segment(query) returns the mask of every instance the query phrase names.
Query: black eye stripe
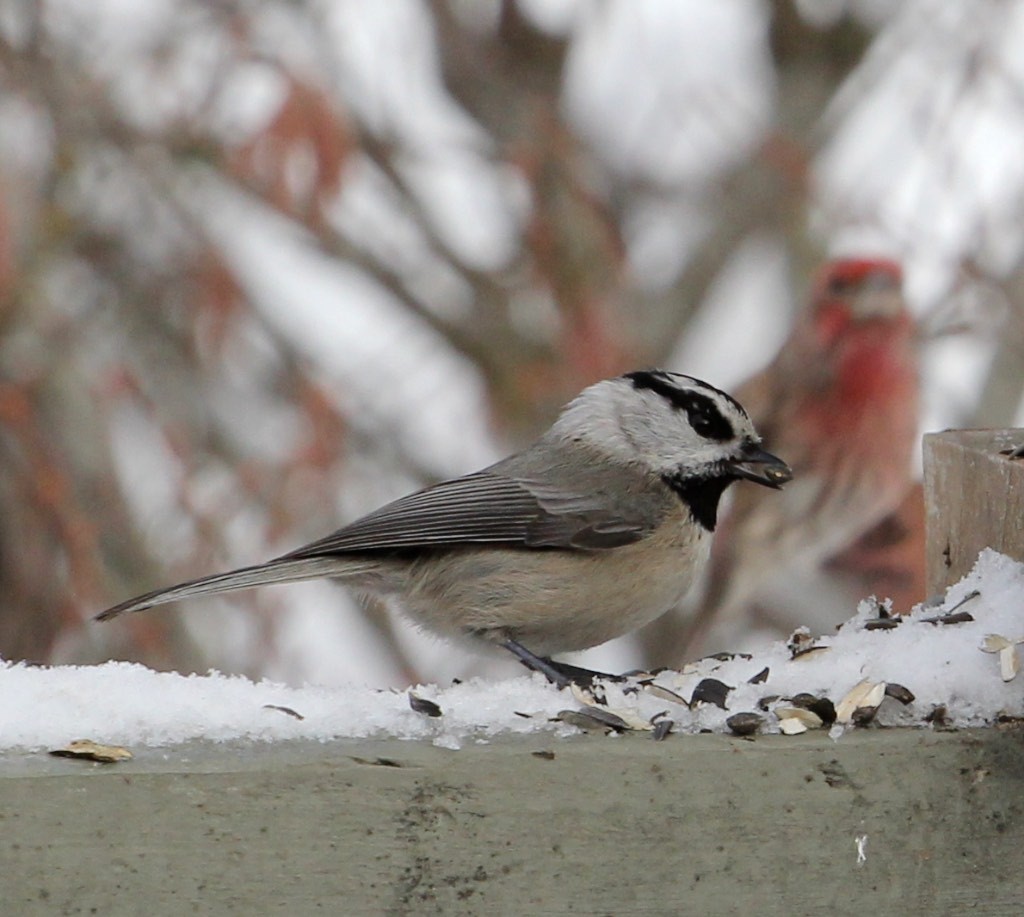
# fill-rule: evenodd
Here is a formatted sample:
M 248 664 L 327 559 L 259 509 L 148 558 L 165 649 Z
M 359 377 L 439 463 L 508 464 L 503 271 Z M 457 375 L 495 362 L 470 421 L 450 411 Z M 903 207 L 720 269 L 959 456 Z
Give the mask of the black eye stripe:
M 626 374 L 637 390 L 648 389 L 667 400 L 674 408 L 686 411 L 690 424 L 699 435 L 717 441 L 726 441 L 734 438 L 735 432 L 731 424 L 710 397 L 688 389 L 680 389 L 666 374 L 656 371 L 640 371 Z M 718 390 L 699 382 L 714 392 Z M 733 399 L 728 398 L 731 404 L 736 404 Z
M 624 377 L 630 379 L 637 389 L 647 388 L 656 391 L 668 400 L 671 400 L 670 390 L 678 391 L 678 384 L 672 380 L 673 375 L 683 379 L 690 384 L 713 392 L 734 407 L 739 414 L 745 415 L 746 411 L 738 401 L 728 393 L 717 388 L 704 381 L 691 376 L 687 376 L 655 369 L 629 372 Z
M 711 399 L 701 394 L 690 392 L 679 392 L 677 397 L 671 400 L 674 406 L 687 412 L 690 423 L 696 432 L 704 437 L 718 441 L 726 441 L 734 438 L 735 432 L 730 422 L 724 417 Z

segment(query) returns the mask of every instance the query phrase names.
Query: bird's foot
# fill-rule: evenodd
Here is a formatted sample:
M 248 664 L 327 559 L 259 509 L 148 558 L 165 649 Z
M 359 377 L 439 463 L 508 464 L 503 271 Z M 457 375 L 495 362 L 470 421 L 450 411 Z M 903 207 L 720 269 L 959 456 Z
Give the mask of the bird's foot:
M 620 682 L 624 680 L 624 676 L 604 673 L 535 655 L 516 641 L 509 639 L 502 642 L 502 646 L 514 654 L 524 666 L 545 676 L 549 681 L 560 689 L 574 685 L 590 688 L 596 679 Z

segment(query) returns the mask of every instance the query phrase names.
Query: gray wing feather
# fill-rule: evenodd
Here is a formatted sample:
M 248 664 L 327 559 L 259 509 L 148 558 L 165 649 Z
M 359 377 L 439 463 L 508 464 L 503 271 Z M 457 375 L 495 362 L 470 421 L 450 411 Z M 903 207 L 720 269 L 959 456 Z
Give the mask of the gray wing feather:
M 593 473 L 577 474 L 574 482 L 565 481 L 568 476 L 548 467 L 543 475 L 515 475 L 506 462 L 477 473 L 435 485 L 395 501 L 328 536 L 284 556 L 294 559 L 338 553 L 355 553 L 476 544 L 503 544 L 526 547 L 556 547 L 592 550 L 612 548 L 637 541 L 648 534 L 665 509 L 653 494 L 643 493 L 636 475 L 628 474 L 625 488 L 608 488 L 612 482 L 603 477 L 604 488 L 594 488 Z M 608 493 L 632 495 L 633 499 L 609 500 Z
M 523 548 L 609 549 L 637 541 L 651 532 L 675 500 L 663 485 L 628 468 L 610 468 L 596 459 L 569 467 L 527 451 L 475 474 L 445 482 L 397 500 L 328 536 L 270 562 L 192 581 L 142 595 L 107 610 L 97 617 L 105 619 L 193 596 L 243 589 L 262 584 L 359 573 L 360 559 L 372 570 L 375 552 L 476 544 L 501 544 Z M 343 564 L 336 555 L 347 555 Z

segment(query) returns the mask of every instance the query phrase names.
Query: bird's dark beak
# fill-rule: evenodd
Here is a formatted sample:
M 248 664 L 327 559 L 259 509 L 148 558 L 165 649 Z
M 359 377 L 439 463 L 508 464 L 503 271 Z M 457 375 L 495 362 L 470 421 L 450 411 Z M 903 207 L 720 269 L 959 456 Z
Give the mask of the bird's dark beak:
M 749 480 L 759 484 L 777 489 L 792 479 L 793 473 L 787 464 L 776 456 L 753 444 L 745 445 L 740 454 L 729 462 L 731 471 L 736 478 Z

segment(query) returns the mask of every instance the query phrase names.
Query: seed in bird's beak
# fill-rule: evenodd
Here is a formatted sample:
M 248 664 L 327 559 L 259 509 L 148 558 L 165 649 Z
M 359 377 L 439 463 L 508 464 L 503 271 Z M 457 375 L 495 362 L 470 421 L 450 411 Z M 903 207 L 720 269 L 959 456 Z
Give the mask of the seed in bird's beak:
M 780 466 L 768 466 L 765 470 L 765 477 L 777 486 L 787 482 L 792 479 L 792 472 L 788 467 Z
M 744 448 L 741 454 L 731 462 L 732 472 L 736 477 L 777 489 L 792 479 L 793 475 L 788 465 L 778 457 L 756 446 L 749 446 Z

